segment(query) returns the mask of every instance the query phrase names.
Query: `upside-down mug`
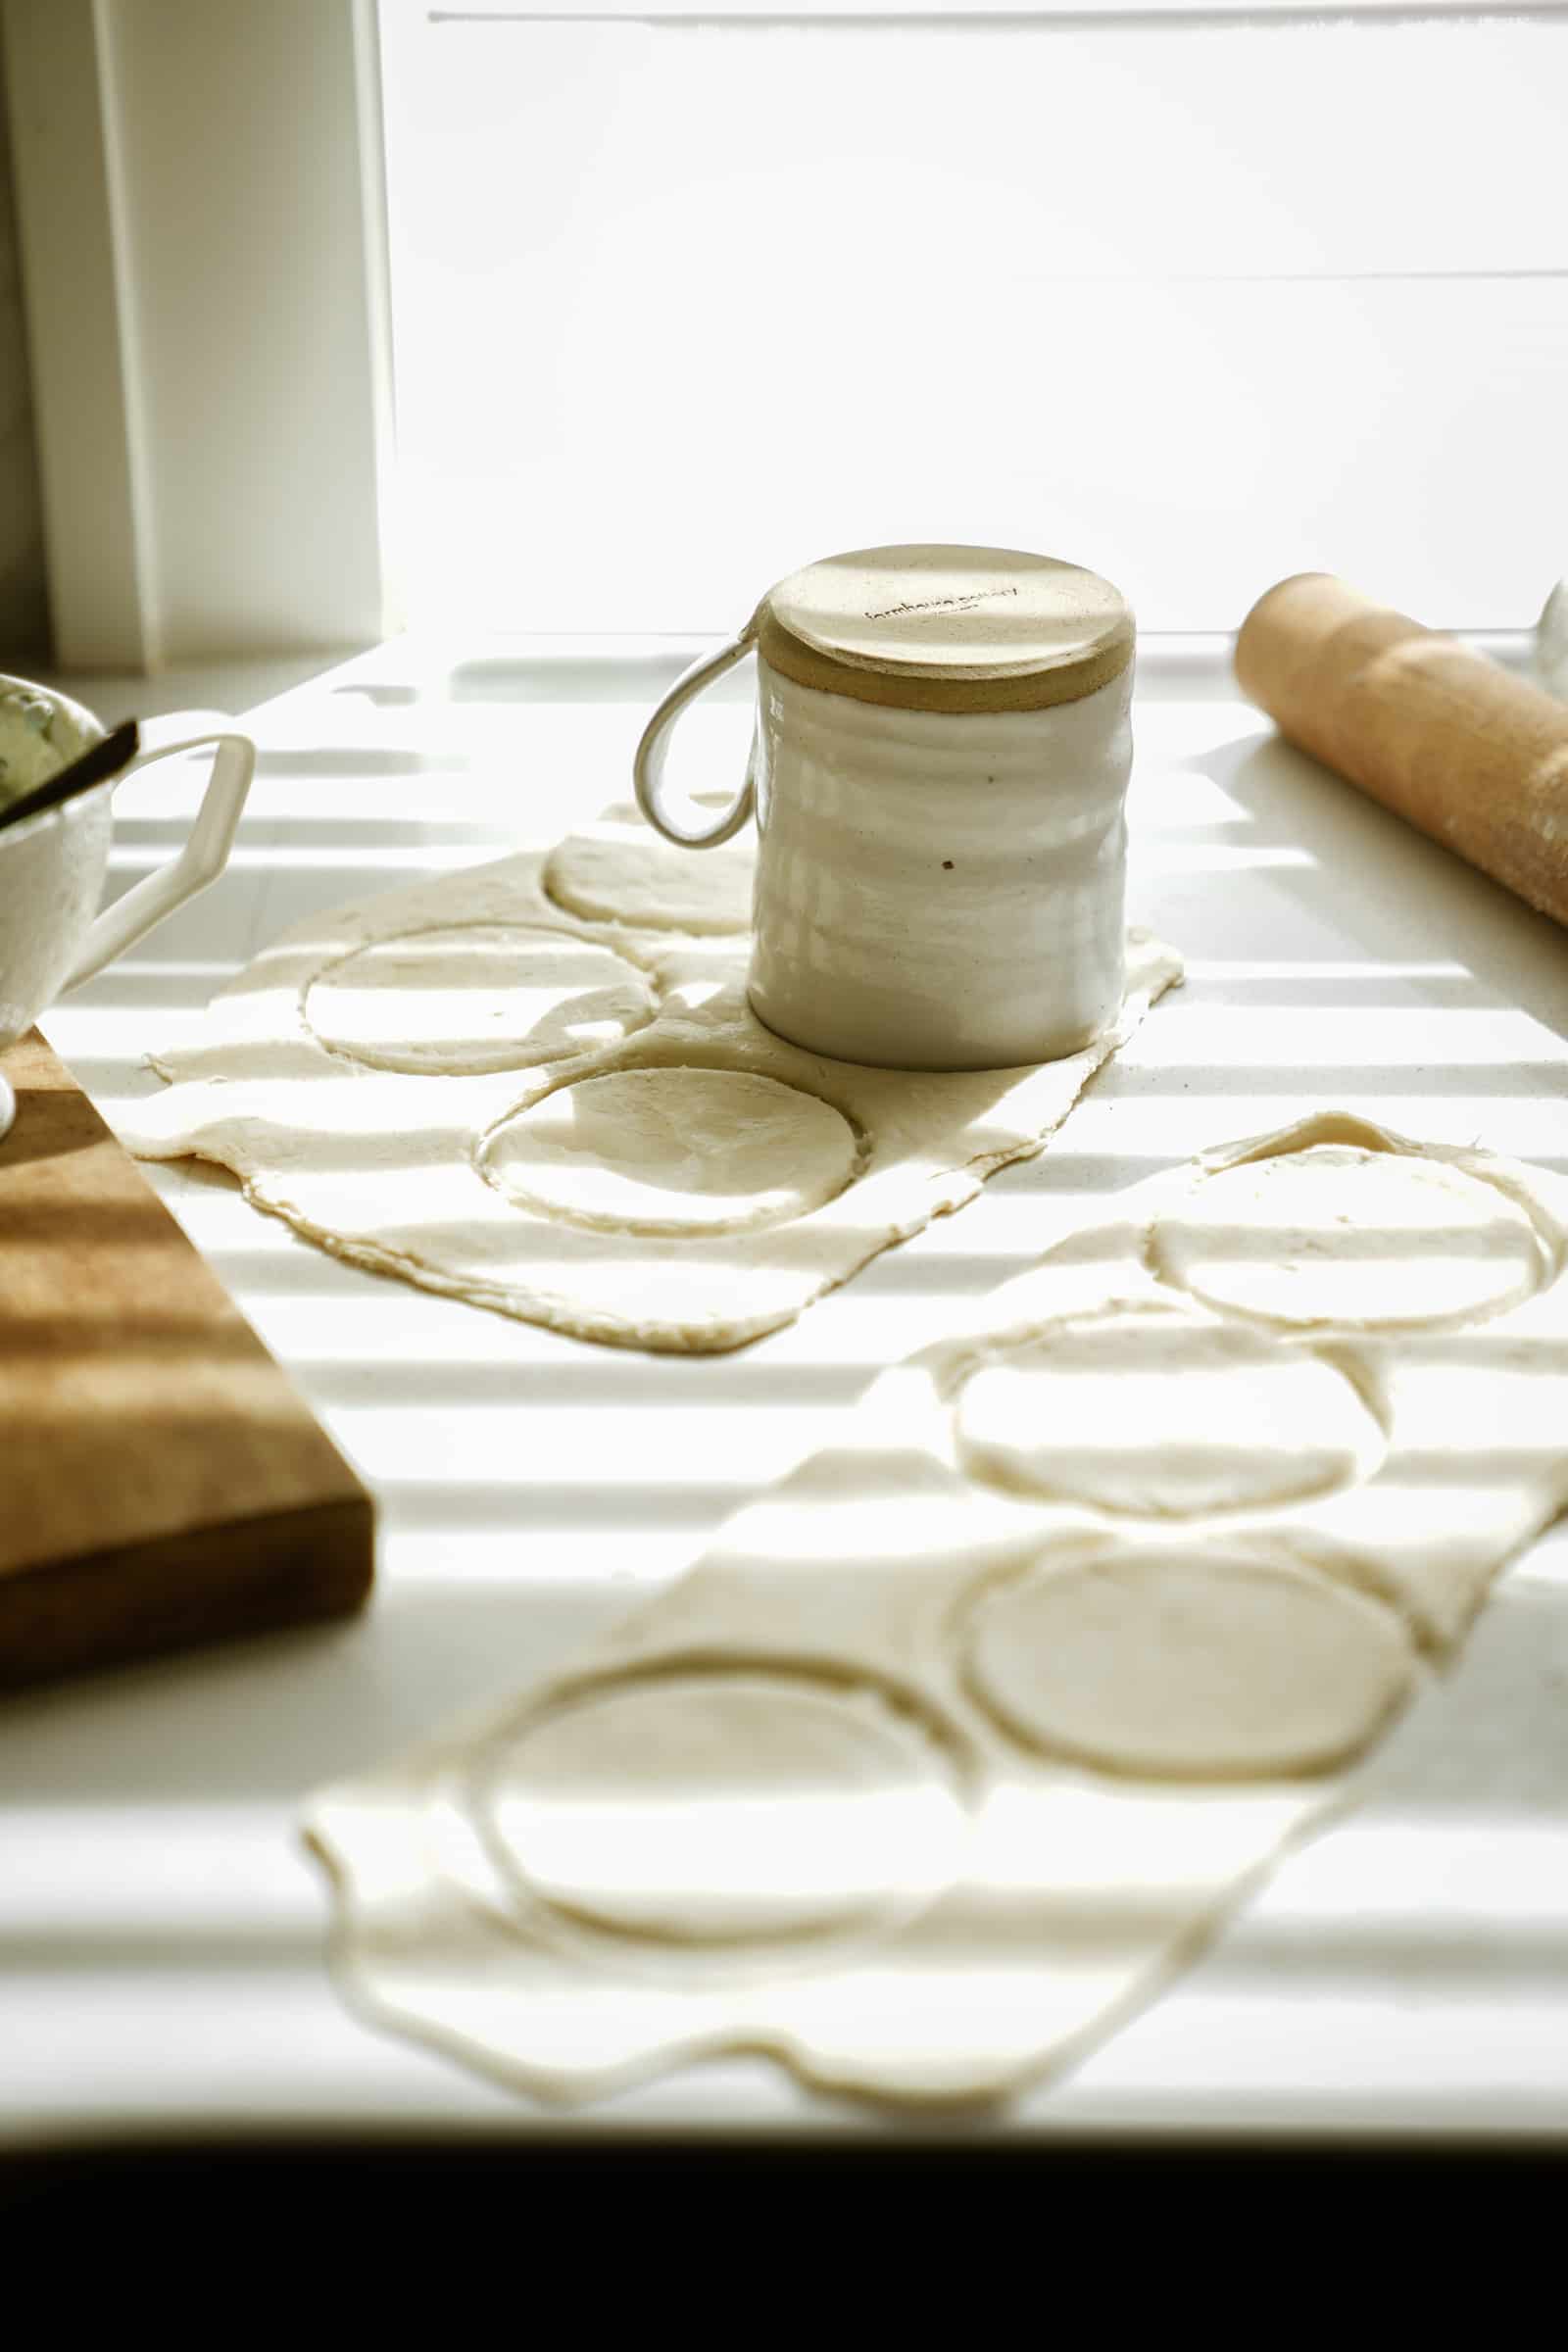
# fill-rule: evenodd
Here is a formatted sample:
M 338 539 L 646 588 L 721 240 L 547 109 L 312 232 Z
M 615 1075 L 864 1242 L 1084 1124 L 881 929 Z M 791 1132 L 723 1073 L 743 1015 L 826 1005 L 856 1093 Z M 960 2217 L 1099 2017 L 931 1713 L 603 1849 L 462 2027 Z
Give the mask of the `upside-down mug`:
M 0 1052 L 16 1042 L 62 992 L 91 977 L 222 872 L 254 772 L 255 747 L 227 716 L 210 712 L 183 712 L 139 722 L 140 748 L 128 765 L 72 799 L 0 829 Z M 99 912 L 113 830 L 112 794 L 124 777 L 157 759 L 207 749 L 213 754 L 210 777 L 186 841 L 174 858 L 140 880 L 111 906 Z M 0 810 L 104 739 L 106 730 L 87 709 L 54 690 L 0 673 Z M 9 1129 L 16 1108 L 12 1089 L 0 1074 L 0 1137 Z
M 1006 1066 L 1054 1058 L 1081 1048 L 1116 1015 L 1123 990 L 1126 784 L 1130 775 L 1134 619 L 1119 591 L 1092 571 L 1050 558 L 1004 550 L 924 545 L 858 551 L 809 565 L 770 591 L 740 634 L 679 677 L 647 725 L 633 764 L 643 813 L 670 841 L 697 851 L 732 838 L 756 811 L 759 832 L 749 1001 L 773 1033 L 822 1055 L 875 1065 L 939 1070 Z M 671 726 L 701 689 L 755 652 L 759 699 L 750 763 L 739 795 L 722 813 L 669 796 L 663 772 Z

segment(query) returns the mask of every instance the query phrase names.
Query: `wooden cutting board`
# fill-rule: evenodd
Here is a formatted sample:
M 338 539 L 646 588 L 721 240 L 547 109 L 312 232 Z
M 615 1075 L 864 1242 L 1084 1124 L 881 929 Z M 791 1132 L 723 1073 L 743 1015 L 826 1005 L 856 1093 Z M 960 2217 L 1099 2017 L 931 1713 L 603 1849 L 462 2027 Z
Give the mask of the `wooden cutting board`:
M 0 1153 L 0 1689 L 223 1638 L 349 1613 L 367 1598 L 373 1571 L 372 1500 L 177 1223 L 36 1031 L 0 1059 L 18 1095 L 18 1116 Z

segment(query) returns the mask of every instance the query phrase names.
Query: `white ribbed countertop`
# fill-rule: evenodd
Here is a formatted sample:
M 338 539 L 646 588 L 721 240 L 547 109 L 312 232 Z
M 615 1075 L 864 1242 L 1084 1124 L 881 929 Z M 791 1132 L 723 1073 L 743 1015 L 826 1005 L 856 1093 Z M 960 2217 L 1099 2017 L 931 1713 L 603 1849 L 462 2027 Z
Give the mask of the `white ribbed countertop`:
M 821 1441 L 877 1367 L 934 1335 L 946 1313 L 1026 1264 L 1059 1222 L 1195 1150 L 1341 1102 L 1412 1134 L 1568 1165 L 1568 936 L 1285 749 L 1230 690 L 1217 650 L 1180 645 L 1142 654 L 1130 912 L 1183 949 L 1190 974 L 1091 1090 L 1055 1144 L 771 1339 L 735 1356 L 681 1361 L 594 1348 L 355 1271 L 247 1209 L 220 1171 L 156 1168 L 153 1180 L 381 1498 L 380 1589 L 368 1618 L 22 1695 L 0 1706 L 0 2138 L 13 2145 L 230 2131 L 898 2134 L 902 2128 L 806 2095 L 761 2062 L 703 2068 L 562 2123 L 412 2044 L 371 2034 L 340 2008 L 323 1971 L 324 1886 L 293 1832 L 301 1796 L 408 1743 L 466 1702 L 524 1685 L 691 1560 L 727 1511 Z M 1289 1861 L 1177 1987 L 1062 2082 L 982 2128 L 981 2135 L 1307 2131 L 1568 2133 L 1568 1537 L 1558 1532 L 1504 1579 L 1446 1694 L 1379 1752 L 1361 1808 Z M 273 663 L 136 682 L 70 681 L 106 717 L 198 703 L 255 711 L 260 770 L 232 867 L 216 889 L 44 1023 L 104 1110 L 152 1085 L 140 1055 L 178 1035 L 217 985 L 291 920 L 337 899 L 551 839 L 623 791 L 643 713 L 690 648 L 511 640 L 459 648 L 399 640 L 335 665 Z M 171 852 L 190 788 L 170 770 L 122 795 L 118 886 Z M 722 781 L 749 726 L 735 701 L 688 722 L 692 756 Z

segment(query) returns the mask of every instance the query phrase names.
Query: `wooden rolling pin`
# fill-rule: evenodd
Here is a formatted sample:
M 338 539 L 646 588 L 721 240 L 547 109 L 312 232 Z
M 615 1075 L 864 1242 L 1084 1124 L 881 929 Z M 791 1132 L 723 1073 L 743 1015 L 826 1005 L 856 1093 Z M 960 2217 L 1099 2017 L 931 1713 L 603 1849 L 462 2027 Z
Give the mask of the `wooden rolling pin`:
M 1283 733 L 1382 804 L 1560 923 L 1568 925 L 1568 706 L 1453 640 L 1373 601 L 1331 574 L 1305 573 L 1286 579 L 1261 597 L 1243 624 L 1235 649 L 1236 674 L 1244 692 L 1273 718 Z

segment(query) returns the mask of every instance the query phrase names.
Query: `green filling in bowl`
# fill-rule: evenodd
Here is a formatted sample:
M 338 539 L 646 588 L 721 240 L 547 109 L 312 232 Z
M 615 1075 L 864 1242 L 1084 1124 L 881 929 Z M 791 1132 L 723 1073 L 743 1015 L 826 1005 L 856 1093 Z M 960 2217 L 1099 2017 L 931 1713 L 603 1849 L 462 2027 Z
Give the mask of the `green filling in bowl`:
M 94 739 L 72 714 L 41 693 L 18 686 L 0 692 L 0 808 L 50 778 L 86 749 Z

